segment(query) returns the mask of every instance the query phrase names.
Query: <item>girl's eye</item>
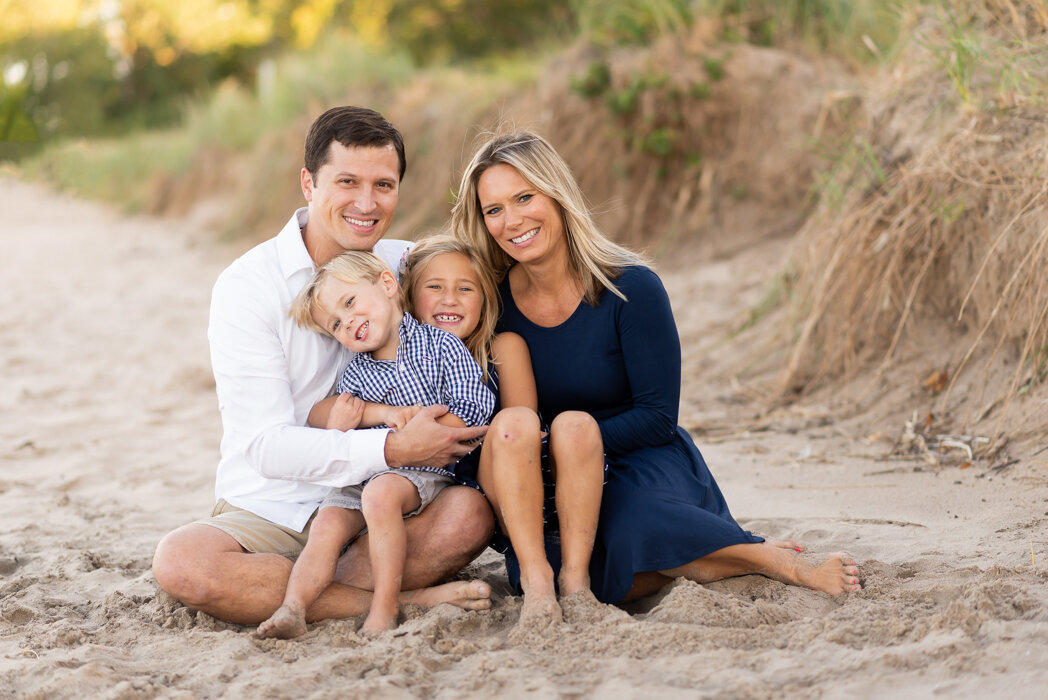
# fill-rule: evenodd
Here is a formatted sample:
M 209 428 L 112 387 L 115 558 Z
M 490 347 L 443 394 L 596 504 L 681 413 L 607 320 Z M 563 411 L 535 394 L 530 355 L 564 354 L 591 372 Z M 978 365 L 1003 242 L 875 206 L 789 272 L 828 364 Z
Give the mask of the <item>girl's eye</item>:
M 458 288 L 458 291 L 465 292 L 470 292 L 474 291 L 473 288 L 467 286 L 463 286 Z
M 440 285 L 435 284 L 431 284 L 426 286 L 427 289 L 435 290 L 439 290 L 440 289 Z

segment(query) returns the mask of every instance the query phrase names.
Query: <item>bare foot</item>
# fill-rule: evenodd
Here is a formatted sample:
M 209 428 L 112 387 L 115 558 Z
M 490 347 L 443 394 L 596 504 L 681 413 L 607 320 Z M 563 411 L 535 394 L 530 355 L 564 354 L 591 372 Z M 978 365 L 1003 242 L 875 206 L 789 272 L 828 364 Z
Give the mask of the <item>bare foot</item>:
M 531 627 L 543 627 L 563 620 L 562 610 L 557 600 L 552 580 L 541 580 L 529 584 L 521 583 L 524 593 L 519 624 Z
M 831 554 L 825 561 L 815 567 L 800 563 L 796 571 L 797 583 L 813 589 L 825 592 L 835 596 L 849 592 L 855 592 L 861 590 L 861 586 L 858 581 L 858 569 L 853 558 L 849 554 L 842 552 Z
M 783 549 L 789 549 L 799 553 L 804 551 L 804 547 L 797 541 L 790 539 L 780 540 L 766 539 L 766 543 L 772 546 Z
M 400 601 L 425 607 L 432 607 L 442 603 L 448 603 L 467 610 L 485 610 L 491 607 L 491 590 L 488 584 L 479 580 L 472 581 L 454 581 L 439 585 L 401 593 Z
M 372 607 L 360 630 L 363 635 L 370 637 L 375 636 L 383 632 L 395 629 L 397 625 L 398 610 L 394 609 L 392 613 Z
M 259 625 L 257 629 L 257 635 L 261 637 L 272 637 L 286 639 L 300 636 L 307 631 L 307 627 L 304 610 L 291 607 L 287 605 L 283 605 L 268 619 Z
M 590 588 L 590 579 L 587 571 L 575 574 L 562 569 L 558 578 L 558 588 L 561 597 L 571 596 L 577 593 L 584 593 L 593 598 Z

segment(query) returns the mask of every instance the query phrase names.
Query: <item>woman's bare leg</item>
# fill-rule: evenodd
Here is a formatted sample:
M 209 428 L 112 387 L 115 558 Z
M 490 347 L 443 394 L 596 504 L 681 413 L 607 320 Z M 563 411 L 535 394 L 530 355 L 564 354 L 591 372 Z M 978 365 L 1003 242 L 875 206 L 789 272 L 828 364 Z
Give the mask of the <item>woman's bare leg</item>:
M 359 511 L 336 507 L 325 507 L 320 510 L 312 524 L 307 542 L 291 571 L 283 603 L 270 618 L 260 624 L 256 633 L 263 637 L 291 638 L 306 633 L 306 611 L 333 580 L 340 551 L 343 545 L 364 527 L 364 519 Z
M 541 471 L 541 445 L 539 420 L 535 412 L 523 407 L 512 407 L 500 411 L 493 420 L 483 444 L 478 473 L 478 480 L 492 506 L 501 528 L 510 538 L 521 569 L 521 586 L 525 592 L 521 619 L 538 615 L 555 619 L 561 618 L 562 614 L 556 598 L 552 569 L 547 559 L 544 545 L 542 512 L 544 495 Z
M 861 590 L 854 559 L 845 553 L 834 553 L 817 566 L 808 565 L 793 553 L 794 548 L 777 541 L 759 543 L 731 545 L 677 568 L 634 575 L 634 584 L 625 599 L 631 600 L 656 592 L 660 576 L 665 583 L 671 578 L 682 576 L 701 584 L 741 575 L 758 574 L 788 584 L 802 586 L 834 595 Z
M 588 413 L 573 411 L 558 415 L 550 427 L 550 452 L 556 487 L 556 502 L 560 531 L 562 562 L 559 578 L 559 589 L 562 596 L 581 592 L 590 593 L 589 565 L 598 521 L 604 481 L 604 460 L 602 440 L 597 422 Z
M 410 480 L 395 474 L 382 474 L 368 482 L 361 493 L 361 504 L 363 516 L 368 525 L 371 566 L 375 586 L 369 613 L 361 629 L 367 635 L 395 628 L 399 611 L 399 597 L 401 590 L 407 546 L 407 537 L 403 516 L 417 509 L 421 502 L 417 488 Z

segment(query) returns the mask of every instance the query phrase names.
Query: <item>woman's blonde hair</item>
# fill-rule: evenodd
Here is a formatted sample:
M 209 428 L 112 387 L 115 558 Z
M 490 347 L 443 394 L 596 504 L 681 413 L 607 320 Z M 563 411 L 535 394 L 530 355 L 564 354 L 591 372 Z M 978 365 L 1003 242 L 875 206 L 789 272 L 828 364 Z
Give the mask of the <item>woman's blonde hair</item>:
M 488 376 L 491 348 L 499 313 L 497 284 L 490 268 L 475 249 L 464 241 L 449 234 L 443 233 L 424 238 L 414 244 L 409 252 L 401 283 L 404 306 L 410 313 L 415 314 L 416 291 L 415 287 L 427 265 L 436 257 L 443 254 L 456 253 L 466 257 L 478 280 L 483 298 L 478 326 L 463 340 L 465 345 L 482 369 L 485 380 Z
M 330 330 L 321 326 L 314 321 L 313 314 L 321 309 L 318 297 L 319 286 L 329 277 L 339 280 L 348 284 L 355 284 L 365 281 L 373 283 L 378 282 L 383 272 L 393 273 L 384 261 L 372 253 L 363 251 L 344 251 L 316 271 L 313 276 L 292 302 L 289 311 L 289 315 L 299 327 L 306 328 L 331 336 Z
M 487 231 L 479 200 L 478 185 L 481 175 L 491 167 L 501 164 L 513 166 L 531 186 L 557 203 L 560 211 L 568 247 L 571 271 L 583 286 L 587 303 L 595 305 L 601 292 L 606 288 L 625 300 L 625 296 L 612 282 L 626 266 L 649 264 L 643 257 L 608 239 L 596 226 L 577 181 L 566 162 L 546 140 L 533 132 L 521 131 L 493 136 L 480 148 L 464 171 L 452 213 L 451 228 L 454 233 L 479 251 L 497 279 L 501 280 L 514 263 L 513 259 L 497 245 Z

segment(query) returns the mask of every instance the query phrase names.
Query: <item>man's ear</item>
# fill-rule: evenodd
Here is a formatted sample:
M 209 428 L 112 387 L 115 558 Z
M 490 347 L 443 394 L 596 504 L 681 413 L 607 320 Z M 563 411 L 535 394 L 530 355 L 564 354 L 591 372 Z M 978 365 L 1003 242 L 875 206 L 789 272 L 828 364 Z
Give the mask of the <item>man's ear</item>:
M 312 197 L 313 179 L 311 174 L 307 168 L 303 167 L 300 174 L 301 188 L 306 201 L 312 203 Z

